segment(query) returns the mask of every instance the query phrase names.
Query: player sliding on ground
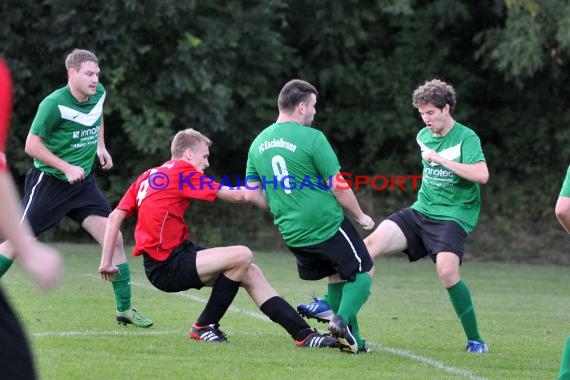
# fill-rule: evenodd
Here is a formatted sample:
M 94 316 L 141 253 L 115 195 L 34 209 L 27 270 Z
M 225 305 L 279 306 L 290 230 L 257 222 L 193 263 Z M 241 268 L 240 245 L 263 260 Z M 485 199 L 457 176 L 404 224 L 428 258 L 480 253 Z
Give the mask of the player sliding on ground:
M 249 248 L 242 246 L 219 247 L 206 249 L 198 246 L 188 239 L 189 233 L 183 217 L 192 200 L 214 201 L 217 197 L 232 202 L 245 202 L 243 190 L 232 189 L 214 182 L 203 174 L 208 165 L 210 139 L 192 129 L 187 129 L 177 133 L 171 145 L 172 159 L 161 166 L 146 171 L 131 185 L 117 207 L 110 215 L 104 240 L 102 256 L 99 271 L 103 279 L 111 281 L 120 269 L 112 263 L 113 251 L 123 220 L 136 212 L 138 216 L 135 231 L 135 247 L 132 255 L 143 257 L 146 276 L 155 287 L 165 292 L 177 292 L 211 286 L 212 292 L 204 310 L 193 324 L 189 332 L 190 337 L 197 340 L 211 342 L 227 342 L 226 336 L 219 328 L 220 321 L 235 297 L 240 286 L 244 288 L 261 311 L 287 331 L 299 347 L 338 347 L 338 339 L 322 335 L 311 329 L 301 316 L 269 285 L 259 267 L 252 263 L 253 255 Z M 199 224 L 201 215 L 194 215 L 192 219 Z

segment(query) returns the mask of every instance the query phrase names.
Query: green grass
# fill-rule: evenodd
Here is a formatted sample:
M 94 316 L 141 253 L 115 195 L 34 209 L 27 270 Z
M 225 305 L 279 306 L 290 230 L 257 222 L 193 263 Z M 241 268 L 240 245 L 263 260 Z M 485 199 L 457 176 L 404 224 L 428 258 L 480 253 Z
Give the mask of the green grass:
M 412 265 L 402 258 L 384 258 L 377 261 L 377 272 L 372 295 L 360 314 L 361 332 L 375 352 L 354 356 L 327 349 L 298 349 L 285 331 L 265 318 L 242 290 L 222 321 L 222 327 L 233 344 L 217 345 L 196 342 L 186 337 L 187 330 L 203 308 L 209 289 L 172 294 L 163 293 L 153 288 L 145 277 L 141 258 L 130 258 L 133 286 L 133 304 L 156 322 L 150 329 L 117 326 L 114 321 L 114 300 L 111 285 L 98 279 L 99 247 L 92 245 L 58 244 L 65 256 L 65 279 L 54 292 L 43 295 L 38 294 L 30 279 L 22 274 L 17 265 L 2 280 L 2 286 L 11 299 L 28 331 L 41 379 L 291 379 L 295 378 L 376 379 L 554 379 L 557 375 L 563 343 L 570 332 L 569 268 L 466 262 L 462 270 L 463 278 L 471 288 L 482 333 L 492 352 L 483 356 L 463 353 L 465 338 L 445 292 L 436 278 L 433 264 L 428 259 Z M 312 293 L 321 294 L 325 288 L 325 281 L 309 282 L 298 279 L 292 254 L 256 253 L 256 260 L 274 287 L 293 305 L 307 301 Z M 324 332 L 325 325 L 310 321 L 311 325 Z

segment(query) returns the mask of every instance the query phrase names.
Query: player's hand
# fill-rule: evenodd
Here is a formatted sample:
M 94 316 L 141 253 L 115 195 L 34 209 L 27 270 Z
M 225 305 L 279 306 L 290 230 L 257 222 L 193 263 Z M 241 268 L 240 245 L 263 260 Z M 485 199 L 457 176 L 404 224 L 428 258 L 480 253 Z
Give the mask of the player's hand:
M 108 170 L 112 168 L 113 167 L 113 163 L 111 155 L 109 154 L 107 150 L 103 148 L 104 149 L 98 149 L 97 151 L 97 155 L 99 159 L 101 165 L 104 170 Z
M 441 163 L 443 158 L 436 152 L 433 150 L 428 150 L 422 153 L 423 157 L 428 163 L 442 164 Z
M 114 280 L 115 274 L 119 273 L 120 274 L 119 268 L 116 266 L 112 264 L 101 264 L 98 271 L 100 273 L 101 279 L 112 282 Z
M 44 244 L 38 242 L 34 240 L 30 244 L 29 252 L 20 252 L 18 256 L 21 264 L 25 272 L 36 279 L 39 289 L 43 291 L 46 291 L 54 287 L 61 279 L 63 274 L 61 257 L 58 251 Z
M 67 179 L 70 184 L 74 184 L 83 181 L 85 178 L 85 171 L 82 167 L 73 165 L 69 165 L 68 168 L 65 169 L 64 173 Z
M 362 214 L 361 216 L 355 219 L 358 224 L 364 229 L 366 230 L 370 230 L 374 227 L 375 223 L 371 217 L 366 214 Z

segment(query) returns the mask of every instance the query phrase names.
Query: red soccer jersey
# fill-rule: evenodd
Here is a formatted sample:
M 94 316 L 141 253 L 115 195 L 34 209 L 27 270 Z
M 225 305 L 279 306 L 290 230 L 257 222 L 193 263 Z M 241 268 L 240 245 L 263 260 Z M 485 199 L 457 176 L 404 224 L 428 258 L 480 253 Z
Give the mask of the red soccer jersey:
M 10 121 L 12 106 L 12 82 L 10 72 L 8 67 L 4 61 L 0 58 L 0 171 L 6 170 L 5 147 Z
M 219 185 L 210 178 L 197 171 L 190 163 L 182 160 L 171 160 L 158 167 L 146 171 L 132 184 L 116 208 L 126 211 L 129 218 L 136 211 L 138 215 L 135 231 L 135 247 L 132 255 L 136 256 L 146 253 L 159 262 L 168 258 L 172 250 L 188 239 L 188 228 L 184 220 L 184 214 L 190 204 L 190 199 L 213 201 L 216 197 Z

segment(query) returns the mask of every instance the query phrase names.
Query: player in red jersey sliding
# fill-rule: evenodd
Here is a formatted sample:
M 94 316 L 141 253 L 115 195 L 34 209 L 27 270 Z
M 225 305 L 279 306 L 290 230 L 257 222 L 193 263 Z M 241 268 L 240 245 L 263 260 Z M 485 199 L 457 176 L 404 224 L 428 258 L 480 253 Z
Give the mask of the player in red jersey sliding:
M 232 202 L 246 202 L 242 189 L 235 189 L 215 183 L 203 173 L 208 166 L 210 139 L 190 128 L 176 133 L 171 146 L 172 159 L 160 166 L 146 171 L 133 183 L 109 217 L 99 271 L 103 279 L 111 281 L 119 269 L 112 264 L 112 252 L 123 221 L 136 212 L 135 243 L 133 256 L 143 256 L 146 276 L 155 287 L 165 292 L 177 292 L 211 286 L 212 291 L 206 306 L 189 331 L 190 337 L 197 340 L 213 342 L 227 342 L 226 336 L 219 328 L 220 321 L 236 295 L 240 286 L 244 288 L 261 311 L 273 321 L 282 326 L 301 347 L 338 347 L 338 339 L 315 332 L 297 313 L 268 283 L 259 267 L 253 264 L 253 254 L 250 249 L 244 246 L 205 248 L 197 246 L 189 239 L 189 231 L 183 217 L 192 200 L 214 201 L 217 197 Z M 253 203 L 264 205 L 263 201 L 253 199 Z M 199 222 L 199 215 L 195 215 L 193 219 Z

